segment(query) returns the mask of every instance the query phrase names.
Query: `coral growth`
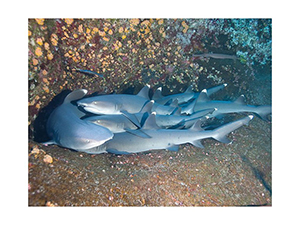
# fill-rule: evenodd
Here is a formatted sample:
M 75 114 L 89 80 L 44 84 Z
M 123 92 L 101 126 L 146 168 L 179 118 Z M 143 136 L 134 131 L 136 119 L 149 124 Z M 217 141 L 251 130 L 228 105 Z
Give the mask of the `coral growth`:
M 92 92 L 98 91 L 106 93 L 114 92 L 119 93 L 131 87 L 135 87 L 136 91 L 147 82 L 152 87 L 164 86 L 170 92 L 180 92 L 190 84 L 197 90 L 223 82 L 232 83 L 236 93 L 247 88 L 247 81 L 252 79 L 254 73 L 253 64 L 270 66 L 271 42 L 271 20 L 251 20 L 241 19 L 237 20 L 223 19 L 73 19 L 65 19 L 29 19 L 28 26 L 28 32 L 29 108 L 29 125 L 35 119 L 39 109 L 47 105 L 52 98 L 63 90 L 68 89 L 72 90 L 80 88 L 85 88 Z M 240 56 L 239 60 L 235 61 L 229 60 L 222 61 L 213 59 L 204 59 L 195 58 L 194 54 L 213 52 Z M 103 74 L 105 78 L 79 73 L 78 69 L 93 71 L 99 74 Z M 244 73 L 242 80 L 240 73 Z

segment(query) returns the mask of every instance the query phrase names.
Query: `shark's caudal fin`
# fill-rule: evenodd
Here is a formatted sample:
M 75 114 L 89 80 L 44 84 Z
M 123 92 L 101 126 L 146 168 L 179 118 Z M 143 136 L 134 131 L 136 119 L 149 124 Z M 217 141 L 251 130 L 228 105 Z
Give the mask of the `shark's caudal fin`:
M 263 105 L 261 106 L 257 106 L 255 112 L 261 119 L 266 121 L 270 121 L 270 119 L 269 115 L 272 113 L 272 109 L 270 105 Z
M 223 143 L 231 143 L 231 142 L 226 136 L 231 132 L 235 130 L 244 125 L 248 125 L 249 121 L 253 118 L 253 114 L 248 116 L 241 119 L 224 125 L 220 127 L 213 130 L 212 133 L 212 138 L 219 141 Z
M 207 92 L 208 96 L 209 96 L 221 90 L 228 85 L 226 83 L 215 87 L 214 87 L 207 89 Z
M 78 100 L 82 98 L 86 95 L 88 91 L 85 89 L 79 89 L 77 90 L 76 90 L 70 93 L 65 97 L 64 102 L 64 103 L 68 103 L 72 101 Z

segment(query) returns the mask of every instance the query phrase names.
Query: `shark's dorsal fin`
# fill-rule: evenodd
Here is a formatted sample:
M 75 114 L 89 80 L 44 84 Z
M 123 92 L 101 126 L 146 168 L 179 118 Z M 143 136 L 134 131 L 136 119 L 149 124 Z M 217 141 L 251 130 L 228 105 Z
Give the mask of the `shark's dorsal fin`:
M 143 129 L 147 130 L 151 130 L 156 129 L 156 130 L 161 129 L 156 123 L 156 117 L 155 119 L 156 113 L 157 112 L 152 112 L 148 117 L 145 122 L 142 128 Z
M 234 101 L 234 103 L 243 105 L 247 104 L 245 103 L 245 99 L 244 95 L 242 95 Z
M 146 112 L 150 114 L 154 103 L 154 100 L 150 100 L 152 101 L 147 102 L 140 111 L 140 113 L 145 113 Z
M 193 86 L 191 84 L 186 90 L 184 93 L 188 94 L 189 93 L 193 93 Z
M 202 125 L 202 121 L 201 120 L 197 120 L 189 130 L 194 131 L 203 131 L 204 129 L 200 126 Z
M 86 95 L 88 91 L 85 89 L 79 89 L 74 91 L 73 91 L 67 95 L 65 99 L 64 98 L 64 103 L 68 103 L 72 101 L 81 99 L 82 98 Z
M 145 98 L 150 100 L 149 95 L 149 93 L 150 85 L 146 84 L 146 86 L 145 86 L 141 89 L 137 95 L 138 96 Z
M 198 100 L 197 98 L 197 102 L 206 102 L 210 101 L 210 99 L 207 93 L 207 90 L 205 89 L 203 89 L 199 95 Z
M 165 97 L 162 95 L 162 87 L 158 87 L 160 88 L 157 88 L 153 95 L 152 99 L 155 100 Z
M 189 114 L 193 114 L 194 113 L 194 109 L 196 104 L 198 100 L 199 99 L 196 99 L 194 100 L 189 104 L 185 107 L 183 111 L 185 112 L 183 113 Z

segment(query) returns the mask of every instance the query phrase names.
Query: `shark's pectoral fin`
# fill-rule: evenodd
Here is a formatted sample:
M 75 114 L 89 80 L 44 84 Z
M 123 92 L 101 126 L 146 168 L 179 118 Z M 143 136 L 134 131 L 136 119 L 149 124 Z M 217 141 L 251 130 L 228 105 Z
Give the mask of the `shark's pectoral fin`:
M 143 131 L 139 129 L 135 130 L 133 130 L 125 129 L 127 133 L 129 133 L 136 136 L 143 138 L 153 138 L 147 134 Z
M 179 146 L 175 145 L 174 146 L 168 147 L 167 150 L 172 151 L 176 151 L 176 153 L 179 149 Z
M 229 140 L 226 136 L 219 135 L 217 135 L 213 137 L 215 139 L 220 142 L 227 144 L 231 143 L 233 141 Z
M 200 140 L 195 140 L 197 141 L 192 141 L 189 143 L 195 146 L 200 148 L 204 148 L 204 147 L 201 142 Z
M 122 114 L 134 124 L 137 128 L 141 128 L 141 125 L 137 118 L 134 114 L 131 114 L 126 111 L 121 111 Z
M 120 151 L 116 149 L 107 149 L 106 151 L 109 153 L 120 155 L 125 154 L 132 154 L 130 152 L 122 151 Z

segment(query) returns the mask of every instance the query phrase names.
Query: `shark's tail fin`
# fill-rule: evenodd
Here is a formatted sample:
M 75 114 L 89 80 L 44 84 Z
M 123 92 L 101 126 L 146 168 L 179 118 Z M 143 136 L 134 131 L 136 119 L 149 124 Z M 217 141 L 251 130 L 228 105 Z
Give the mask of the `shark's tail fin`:
M 257 106 L 255 112 L 261 119 L 266 121 L 270 121 L 269 115 L 272 113 L 272 109 L 270 105 L 264 105 L 260 106 Z
M 253 114 L 248 116 L 241 119 L 224 125 L 220 127 L 213 130 L 212 133 L 212 138 L 223 143 L 231 143 L 231 142 L 226 136 L 231 132 L 235 130 L 244 125 L 248 125 L 249 121 L 253 118 Z

